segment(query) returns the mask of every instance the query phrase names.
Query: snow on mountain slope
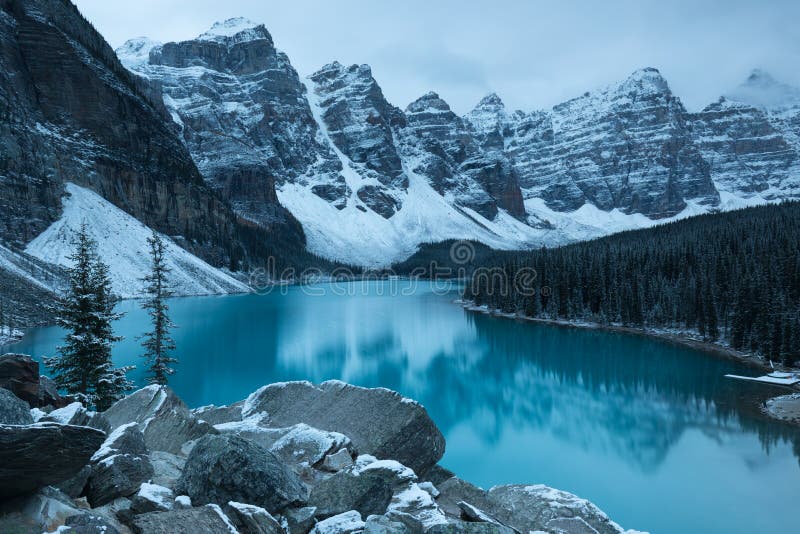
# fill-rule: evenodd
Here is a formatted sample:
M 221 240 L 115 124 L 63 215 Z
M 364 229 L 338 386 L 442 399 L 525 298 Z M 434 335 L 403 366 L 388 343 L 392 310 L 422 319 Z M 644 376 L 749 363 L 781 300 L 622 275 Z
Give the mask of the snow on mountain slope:
M 25 252 L 46 262 L 66 266 L 70 264 L 69 256 L 73 249 L 72 242 L 81 225 L 85 223 L 90 235 L 97 243 L 97 251 L 101 259 L 109 265 L 113 289 L 119 296 L 127 298 L 142 296 L 144 284 L 141 278 L 149 273 L 151 265 L 147 240 L 152 234 L 152 230 L 92 191 L 67 182 L 66 189 L 69 195 L 63 199 L 63 213 L 61 218 L 27 245 Z M 249 287 L 208 264 L 181 248 L 168 237 L 163 236 L 165 241 L 167 264 L 172 271 L 168 277 L 176 295 L 196 295 L 247 292 Z

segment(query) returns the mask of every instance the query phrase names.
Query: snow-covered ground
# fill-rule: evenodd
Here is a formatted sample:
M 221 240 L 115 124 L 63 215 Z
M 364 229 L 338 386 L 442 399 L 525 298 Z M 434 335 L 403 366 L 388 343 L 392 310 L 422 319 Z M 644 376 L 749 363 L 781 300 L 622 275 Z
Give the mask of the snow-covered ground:
M 84 222 L 91 237 L 97 242 L 97 251 L 102 261 L 109 265 L 113 290 L 122 298 L 134 298 L 143 295 L 144 283 L 141 279 L 150 272 L 151 262 L 147 240 L 152 234 L 152 230 L 93 191 L 68 182 L 66 189 L 69 195 L 63 199 L 63 212 L 62 217 L 29 243 L 25 250 L 29 254 L 44 261 L 64 266 L 70 266 L 69 256 L 73 253 L 73 240 Z M 203 261 L 180 247 L 167 236 L 162 236 L 166 246 L 166 263 L 171 270 L 169 280 L 176 295 L 197 295 L 248 292 L 248 286 Z

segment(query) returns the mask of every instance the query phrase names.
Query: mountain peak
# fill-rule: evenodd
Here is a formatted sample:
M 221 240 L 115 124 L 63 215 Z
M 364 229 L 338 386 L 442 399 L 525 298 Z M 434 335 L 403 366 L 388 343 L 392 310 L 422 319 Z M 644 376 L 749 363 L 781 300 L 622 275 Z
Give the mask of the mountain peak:
M 492 92 L 481 99 L 475 107 L 474 110 L 482 109 L 493 110 L 497 110 L 505 108 L 504 104 L 502 100 L 496 93 Z
M 435 91 L 430 91 L 407 106 L 407 111 L 412 113 L 429 112 L 447 112 L 451 111 L 449 106 Z
M 635 71 L 624 81 L 619 85 L 623 88 L 628 90 L 632 89 L 643 90 L 650 92 L 669 92 L 670 90 L 667 82 L 658 69 L 651 67 L 645 67 Z
M 232 41 L 235 43 L 261 39 L 272 39 L 264 25 L 243 17 L 237 17 L 214 23 L 210 29 L 197 37 L 197 40 L 205 41 L 228 42 Z
M 758 107 L 776 111 L 794 107 L 800 106 L 800 88 L 776 80 L 771 74 L 760 68 L 754 68 L 744 82 L 731 92 L 725 95 L 728 99 L 738 101 Z

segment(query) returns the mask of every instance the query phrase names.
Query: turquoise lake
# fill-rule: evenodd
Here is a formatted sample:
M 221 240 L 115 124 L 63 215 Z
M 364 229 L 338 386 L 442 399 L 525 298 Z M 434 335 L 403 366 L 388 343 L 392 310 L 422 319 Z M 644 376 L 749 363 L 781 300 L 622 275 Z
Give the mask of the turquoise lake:
M 463 478 L 484 487 L 505 483 L 541 483 L 575 493 L 594 502 L 624 527 L 659 533 L 761 533 L 798 532 L 795 512 L 800 501 L 800 430 L 765 418 L 758 413 L 758 402 L 783 390 L 724 379 L 724 373 L 754 374 L 758 371 L 735 362 L 652 339 L 624 334 L 540 325 L 468 312 L 453 302 L 459 291 L 422 283 L 395 281 L 281 288 L 268 295 L 181 298 L 170 301 L 180 362 L 170 385 L 192 407 L 238 401 L 263 384 L 277 381 L 338 379 L 360 385 L 389 387 L 423 403 L 447 439 L 447 451 L 441 463 Z M 128 314 L 117 323 L 117 332 L 127 338 L 114 349 L 117 365 L 141 363 L 136 339 L 147 327 L 147 317 L 134 301 L 125 301 L 119 307 Z M 19 343 L 1 350 L 51 356 L 63 333 L 57 327 L 34 329 Z M 130 376 L 143 386 L 142 370 L 137 368 Z

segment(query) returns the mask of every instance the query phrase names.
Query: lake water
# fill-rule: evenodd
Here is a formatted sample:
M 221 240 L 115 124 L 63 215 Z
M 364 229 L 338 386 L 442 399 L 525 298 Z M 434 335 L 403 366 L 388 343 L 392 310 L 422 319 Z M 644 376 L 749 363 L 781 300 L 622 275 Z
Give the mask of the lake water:
M 625 527 L 660 533 L 760 533 L 797 532 L 796 504 L 800 502 L 800 433 L 793 427 L 764 419 L 757 413 L 757 401 L 782 390 L 724 379 L 725 372 L 755 373 L 741 364 L 647 338 L 613 333 L 546 326 L 470 313 L 452 302 L 459 293 L 423 284 L 410 291 L 410 282 L 375 282 L 336 286 L 290 287 L 271 294 L 173 299 L 171 307 L 180 364 L 170 384 L 190 406 L 236 402 L 264 384 L 277 381 L 338 379 L 364 386 L 387 386 L 423 403 L 448 440 L 443 465 L 483 488 L 502 483 L 542 483 L 589 498 Z M 114 351 L 117 365 L 139 363 L 136 337 L 147 328 L 146 315 L 130 300 L 119 307 L 128 314 L 117 324 L 117 332 L 127 337 Z M 21 342 L 5 349 L 39 356 L 52 354 L 63 333 L 54 327 L 33 330 Z M 143 385 L 141 369 L 130 375 Z

